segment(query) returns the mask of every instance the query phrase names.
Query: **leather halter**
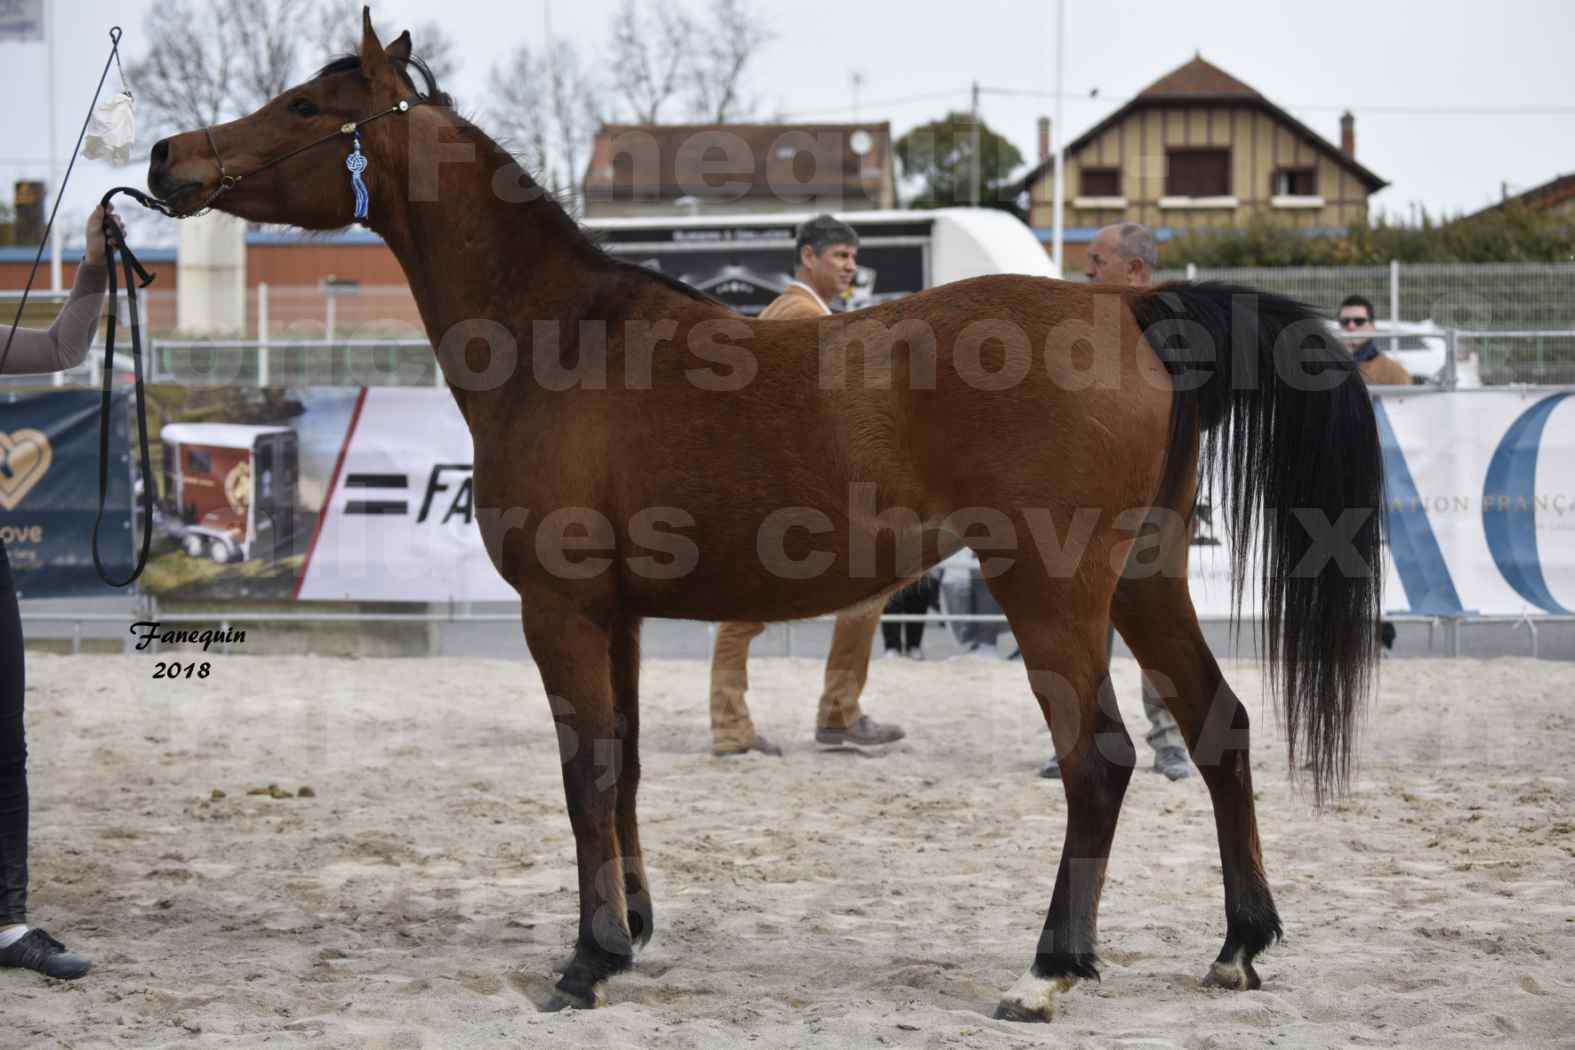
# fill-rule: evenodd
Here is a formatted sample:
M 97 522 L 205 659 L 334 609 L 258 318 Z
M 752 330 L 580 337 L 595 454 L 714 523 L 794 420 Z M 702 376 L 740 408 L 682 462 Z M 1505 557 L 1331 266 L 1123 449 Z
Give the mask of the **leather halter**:
M 413 95 L 401 100 L 389 108 L 357 121 L 347 122 L 336 131 L 299 147 L 266 162 L 249 172 L 234 175 L 227 171 L 210 125 L 203 128 L 220 176 L 219 184 L 200 205 L 191 210 L 177 213 L 171 206 L 165 213 L 176 217 L 205 213 L 220 196 L 237 186 L 243 179 L 260 174 L 300 154 L 345 135 L 354 136 L 361 127 L 392 114 L 408 112 L 411 107 L 430 101 L 425 96 Z

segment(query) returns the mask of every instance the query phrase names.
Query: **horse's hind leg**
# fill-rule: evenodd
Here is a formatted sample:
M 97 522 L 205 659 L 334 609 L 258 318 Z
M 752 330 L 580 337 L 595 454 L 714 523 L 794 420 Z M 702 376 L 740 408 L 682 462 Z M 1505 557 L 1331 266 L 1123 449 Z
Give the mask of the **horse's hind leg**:
M 1049 1020 L 1053 1015 L 1055 994 L 1069 989 L 1078 978 L 1098 978 L 1096 949 L 1098 908 L 1119 809 L 1135 762 L 1133 744 L 1115 708 L 1109 687 L 1105 643 L 1110 581 L 1100 581 L 1097 588 L 1085 578 L 1051 579 L 1026 572 L 1019 578 L 990 584 L 1019 642 L 1032 688 L 1051 730 L 1067 802 L 1067 825 L 1052 900 L 1030 970 L 1003 996 L 995 1015 L 1016 1020 Z
M 618 772 L 616 807 L 616 836 L 623 872 L 628 930 L 636 946 L 644 947 L 652 937 L 654 913 L 640 842 L 636 812 L 636 798 L 641 775 L 639 752 L 639 702 L 640 624 L 639 620 L 625 620 L 615 625 L 611 634 L 611 671 L 616 712 L 615 729 L 621 742 L 621 767 Z
M 1141 665 L 1151 684 L 1172 712 L 1210 792 L 1215 815 L 1223 873 L 1226 920 L 1226 940 L 1204 983 L 1239 990 L 1257 989 L 1261 983 L 1251 961 L 1282 933 L 1263 867 L 1254 806 L 1249 751 L 1249 722 L 1246 710 L 1229 687 L 1205 642 L 1191 601 L 1184 573 L 1121 581 L 1112 606 L 1113 621 Z
M 557 732 L 568 812 L 576 843 L 579 884 L 580 917 L 574 954 L 557 986 L 557 996 L 549 1008 L 599 1006 L 606 977 L 628 968 L 634 951 L 628 927 L 625 886 L 615 825 L 622 745 L 615 728 L 616 715 L 610 661 L 609 624 L 596 618 L 583 607 L 546 588 L 538 588 L 524 603 L 523 616 L 526 638 L 548 694 Z

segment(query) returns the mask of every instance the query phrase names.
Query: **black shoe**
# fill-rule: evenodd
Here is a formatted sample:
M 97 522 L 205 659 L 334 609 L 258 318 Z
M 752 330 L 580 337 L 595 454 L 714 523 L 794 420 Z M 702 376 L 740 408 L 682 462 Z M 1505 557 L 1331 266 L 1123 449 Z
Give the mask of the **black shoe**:
M 1043 778 L 1058 780 L 1062 777 L 1057 757 L 1053 755 L 1044 763 L 1039 772 L 1039 776 Z
M 856 721 L 844 728 L 818 728 L 815 735 L 816 742 L 827 747 L 851 746 L 855 747 L 876 746 L 892 743 L 905 737 L 905 732 L 899 726 L 877 723 L 866 715 L 862 715 Z
M 34 927 L 16 942 L 0 951 L 0 966 L 32 969 L 56 979 L 74 979 L 86 974 L 92 965 L 90 961 L 67 951 L 65 946 L 41 929 Z

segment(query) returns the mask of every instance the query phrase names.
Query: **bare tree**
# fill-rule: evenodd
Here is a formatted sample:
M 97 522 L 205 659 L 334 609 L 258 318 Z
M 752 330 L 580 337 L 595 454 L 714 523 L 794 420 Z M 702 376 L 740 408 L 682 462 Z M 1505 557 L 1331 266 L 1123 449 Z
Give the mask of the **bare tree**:
M 554 119 L 559 138 L 559 157 L 563 171 L 561 185 L 570 187 L 576 214 L 580 211 L 583 178 L 590 145 L 598 128 L 608 119 L 606 100 L 597 80 L 580 60 L 578 51 L 561 44 L 553 68 L 553 91 L 552 104 Z
M 328 51 L 332 54 L 355 54 L 359 52 L 362 38 L 362 14 L 363 0 L 320 0 L 316 13 L 316 22 L 320 28 L 319 39 L 327 42 Z M 409 28 L 412 37 L 413 53 L 427 64 L 440 84 L 444 84 L 458 70 L 459 52 L 457 41 L 435 20 L 425 20 Z M 399 30 L 395 30 L 383 37 L 386 45 Z
M 538 181 L 574 214 L 580 213 L 580 184 L 588 144 L 605 117 L 604 94 L 570 42 L 558 39 L 551 44 L 551 62 L 522 45 L 489 72 L 487 120 Z
M 436 21 L 428 20 L 417 24 L 411 31 L 414 53 L 425 62 L 443 88 L 447 90 L 450 82 L 459 69 L 461 58 L 457 41 Z
M 542 182 L 549 180 L 545 168 L 553 135 L 550 85 L 544 63 L 523 43 L 508 58 L 493 66 L 488 75 L 487 120 L 496 137 Z
M 673 0 L 637 4 L 635 0 L 626 0 L 610 24 L 612 87 L 639 123 L 659 123 L 664 107 L 681 104 L 686 118 L 721 124 L 753 113 L 754 103 L 745 95 L 745 73 L 773 33 L 747 0 L 711 0 L 702 17 L 692 15 Z
M 143 24 L 149 44 L 146 58 L 129 66 L 127 77 L 139 101 L 139 116 L 154 140 L 179 130 L 209 125 L 236 114 L 233 97 L 237 57 L 225 36 L 223 22 L 200 17 L 201 11 L 189 0 L 171 0 L 151 8 Z
M 615 87 L 639 123 L 657 123 L 663 106 L 682 94 L 690 65 L 695 28 L 691 17 L 671 0 L 656 0 L 645 5 L 643 13 L 634 0 L 625 0 L 610 26 L 612 75 Z
M 755 107 L 752 101 L 744 99 L 743 88 L 746 67 L 773 35 L 768 26 L 754 15 L 747 0 L 712 0 L 707 13 L 706 29 L 691 59 L 692 67 L 689 73 L 691 108 L 697 118 L 714 123 L 724 123 L 752 113 Z
M 139 101 L 143 124 L 155 138 L 177 131 L 225 121 L 252 111 L 304 78 L 321 58 L 310 35 L 301 33 L 302 23 L 317 15 L 321 0 L 168 0 L 151 8 L 143 24 L 148 45 L 145 58 L 127 68 L 128 80 Z
M 301 20 L 309 16 L 316 0 L 271 0 L 262 4 L 255 0 L 222 0 L 218 11 L 211 15 L 226 23 L 235 61 L 233 77 L 238 104 L 247 111 L 280 94 L 300 80 L 303 75 L 303 64 L 312 60 L 311 45 L 302 44 Z

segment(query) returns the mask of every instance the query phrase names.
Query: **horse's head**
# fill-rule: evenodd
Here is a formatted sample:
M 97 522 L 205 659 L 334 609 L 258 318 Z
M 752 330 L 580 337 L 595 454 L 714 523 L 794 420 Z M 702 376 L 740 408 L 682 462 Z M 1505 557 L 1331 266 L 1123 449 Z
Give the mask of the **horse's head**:
M 343 129 L 379 114 L 387 115 L 358 128 L 362 151 L 370 161 L 366 181 L 385 180 L 402 144 L 408 141 L 400 102 L 418 99 L 446 103 L 425 67 L 411 57 L 411 39 L 407 31 L 386 48 L 378 40 L 367 7 L 363 12 L 363 37 L 359 55 L 334 60 L 309 81 L 282 93 L 251 114 L 228 123 L 182 133 L 160 141 L 151 149 L 148 188 L 179 212 L 189 214 L 207 206 L 250 220 L 316 229 L 340 228 L 354 222 L 354 195 L 346 165 L 353 137 Z M 425 93 L 418 92 L 408 75 L 413 68 L 426 80 Z

